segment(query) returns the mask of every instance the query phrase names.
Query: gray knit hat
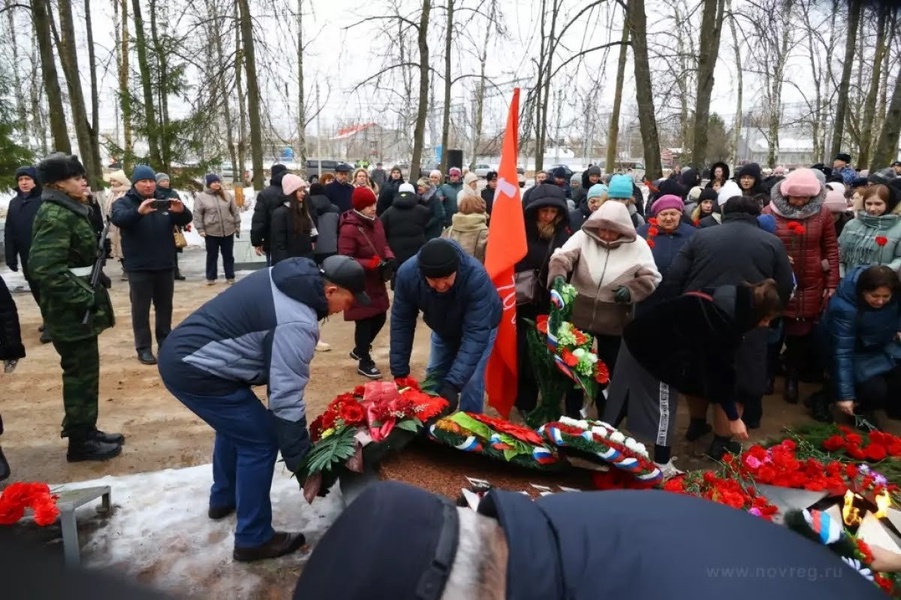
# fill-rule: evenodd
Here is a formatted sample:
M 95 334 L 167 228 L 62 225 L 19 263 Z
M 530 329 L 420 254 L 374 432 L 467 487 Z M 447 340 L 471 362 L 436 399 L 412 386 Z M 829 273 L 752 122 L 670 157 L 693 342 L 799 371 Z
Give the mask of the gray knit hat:
M 160 172 L 156 174 L 156 182 L 159 183 L 163 181 L 169 181 L 170 177 L 165 173 Z

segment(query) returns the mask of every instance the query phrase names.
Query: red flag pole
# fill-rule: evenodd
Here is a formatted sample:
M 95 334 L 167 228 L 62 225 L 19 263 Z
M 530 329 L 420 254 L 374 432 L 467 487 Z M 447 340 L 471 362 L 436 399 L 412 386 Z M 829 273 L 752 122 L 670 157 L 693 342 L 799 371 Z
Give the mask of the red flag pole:
M 504 417 L 508 417 L 516 396 L 518 387 L 516 304 L 514 276 L 514 265 L 526 255 L 527 247 L 523 210 L 517 172 L 518 142 L 519 88 L 515 88 L 509 110 L 498 172 L 498 180 L 489 227 L 485 266 L 502 300 L 503 313 L 498 329 L 496 341 L 486 369 L 486 388 L 489 405 L 493 407 Z

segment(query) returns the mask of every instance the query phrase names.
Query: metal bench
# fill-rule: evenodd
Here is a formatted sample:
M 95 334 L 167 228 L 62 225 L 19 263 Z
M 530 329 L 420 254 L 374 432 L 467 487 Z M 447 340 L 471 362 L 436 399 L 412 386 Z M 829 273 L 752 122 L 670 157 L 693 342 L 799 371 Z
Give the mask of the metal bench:
M 75 566 L 80 564 L 80 549 L 75 512 L 77 508 L 99 498 L 101 499 L 101 506 L 97 511 L 107 515 L 112 514 L 111 491 L 110 485 L 75 489 L 64 489 L 58 493 L 57 506 L 60 512 L 60 521 L 62 533 L 65 561 L 68 566 Z

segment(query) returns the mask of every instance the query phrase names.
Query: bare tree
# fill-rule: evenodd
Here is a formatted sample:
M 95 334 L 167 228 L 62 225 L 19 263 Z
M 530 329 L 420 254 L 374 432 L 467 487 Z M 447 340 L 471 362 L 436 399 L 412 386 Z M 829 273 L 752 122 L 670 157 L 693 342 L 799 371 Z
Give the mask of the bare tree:
M 608 128 L 606 161 L 605 165 L 607 172 L 613 172 L 616 162 L 619 137 L 619 125 L 626 65 L 628 52 L 628 46 L 630 31 L 628 24 L 624 22 L 621 37 L 621 45 L 619 49 L 619 53 L 615 86 L 614 100 Z
M 14 91 L 13 98 L 17 119 L 16 124 L 16 128 L 23 133 L 26 131 L 27 123 L 27 111 L 25 99 L 22 93 L 23 89 L 22 84 L 21 74 L 19 70 L 20 60 L 20 54 L 18 46 L 17 29 L 15 19 L 14 6 L 11 0 L 4 0 L 4 10 L 7 18 L 8 38 L 11 49 L 12 61 L 12 74 Z
M 450 116 L 451 106 L 452 68 L 452 53 L 454 29 L 454 20 L 455 0 L 446 0 L 446 18 L 444 60 L 444 102 L 442 112 L 441 145 L 442 150 L 441 154 L 440 169 L 443 173 L 447 171 Z
M 850 83 L 859 27 L 863 4 L 863 0 L 846 0 L 848 16 L 845 29 L 846 33 L 846 42 L 842 73 L 836 101 L 835 123 L 833 130 L 830 154 L 834 156 L 842 151 L 844 129 L 847 116 L 850 90 Z
M 263 186 L 263 165 L 262 124 L 260 102 L 261 97 L 260 92 L 254 46 L 253 24 L 248 0 L 237 0 L 239 11 L 239 17 L 244 53 L 244 66 L 247 82 L 249 128 L 251 139 L 251 151 L 253 186 L 255 190 L 261 190 Z
M 70 106 L 81 159 L 86 168 L 88 180 L 92 188 L 99 189 L 102 185 L 102 173 L 99 156 L 99 142 L 95 143 L 87 113 L 87 109 L 81 83 L 81 79 L 78 65 L 73 14 L 70 0 L 58 0 L 60 26 L 58 34 L 53 19 L 50 19 L 51 30 L 57 45 L 59 57 L 67 84 Z
M 124 150 L 122 158 L 122 166 L 127 172 L 131 171 L 131 158 L 134 146 L 133 135 L 133 123 L 130 82 L 129 54 L 128 0 L 113 0 L 114 4 L 119 7 L 119 16 L 121 20 L 120 29 L 120 37 L 118 46 L 119 58 L 118 72 L 119 80 L 119 89 L 118 93 L 123 129 Z
M 698 50 L 698 65 L 697 86 L 691 158 L 694 164 L 699 167 L 706 164 L 707 156 L 708 136 L 707 132 L 710 119 L 710 105 L 714 82 L 714 73 L 720 46 L 725 7 L 725 0 L 704 0 L 703 4 L 700 42 Z
M 413 146 L 410 170 L 412 180 L 414 174 L 418 175 L 420 169 L 423 147 L 425 122 L 428 105 L 429 81 L 429 62 L 428 27 L 431 10 L 431 0 L 422 0 L 422 6 L 418 28 L 417 43 L 419 51 L 419 103 L 413 137 Z
M 32 17 L 35 30 L 35 36 L 40 52 L 42 71 L 43 84 L 49 106 L 49 120 L 54 149 L 66 153 L 71 153 L 71 147 L 63 104 L 63 97 L 56 68 L 52 42 L 51 21 L 52 17 L 48 0 L 32 0 L 31 5 Z
M 883 5 L 877 8 L 876 42 L 872 63 L 872 70 L 869 88 L 864 103 L 862 114 L 863 115 L 860 129 L 859 152 L 856 164 L 863 165 L 869 164 L 870 156 L 877 140 L 874 134 L 879 131 L 875 127 L 876 113 L 879 87 L 882 82 L 882 69 L 886 48 L 887 26 L 892 8 L 887 5 Z
M 731 164 L 735 167 L 738 163 L 738 151 L 742 133 L 743 125 L 743 73 L 741 55 L 741 38 L 738 37 L 736 23 L 737 19 L 732 7 L 732 0 L 727 0 L 727 11 L 734 57 L 734 64 L 736 75 L 736 105 L 735 122 L 733 128 L 733 133 L 734 137 L 732 147 Z
M 796 43 L 797 29 L 795 25 L 797 9 L 796 0 L 748 0 L 739 13 L 744 24 L 742 28 L 746 45 L 753 49 L 742 61 L 748 66 L 748 70 L 759 77 L 763 84 L 763 96 L 766 118 L 765 137 L 769 146 L 767 163 L 770 168 L 775 167 L 779 156 L 779 135 L 782 124 L 783 108 L 782 92 L 785 81 L 785 69 L 790 55 Z
M 646 175 L 651 180 L 662 177 L 662 168 L 660 154 L 660 145 L 655 113 L 647 41 L 647 19 L 644 0 L 629 0 L 627 7 L 627 19 L 631 37 L 634 56 L 634 67 L 636 91 L 645 165 Z
M 144 110 L 143 118 L 144 124 L 144 132 L 147 138 L 150 161 L 157 166 L 162 163 L 159 139 L 159 130 L 154 99 L 154 92 L 152 80 L 151 67 L 147 55 L 147 44 L 140 0 L 132 0 L 133 17 L 135 25 L 135 41 L 138 63 L 143 94 Z
M 901 133 L 901 60 L 898 64 L 893 94 L 875 149 L 870 165 L 871 170 L 882 168 L 896 159 L 899 145 L 899 133 Z
M 306 126 L 307 122 L 305 102 L 303 65 L 304 65 L 304 42 L 303 19 L 303 0 L 297 0 L 297 64 L 298 86 L 297 143 L 297 153 L 299 161 L 301 165 L 301 169 L 305 169 L 307 152 L 306 145 Z

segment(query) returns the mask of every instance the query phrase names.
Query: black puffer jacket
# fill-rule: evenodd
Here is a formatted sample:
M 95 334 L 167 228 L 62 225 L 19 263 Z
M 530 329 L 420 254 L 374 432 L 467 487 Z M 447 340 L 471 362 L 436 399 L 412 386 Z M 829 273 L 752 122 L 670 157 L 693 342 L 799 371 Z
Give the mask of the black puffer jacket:
M 541 184 L 535 187 L 529 203 L 524 212 L 527 245 L 528 249 L 526 256 L 515 265 L 515 272 L 523 272 L 531 270 L 538 270 L 538 280 L 541 284 L 547 281 L 549 260 L 552 253 L 569 239 L 571 233 L 565 193 L 558 185 Z M 546 207 L 558 208 L 559 217 L 552 239 L 540 239 L 537 223 L 538 210 Z M 549 310 L 550 296 L 548 291 L 542 287 L 534 303 L 517 306 L 518 314 L 532 319 L 539 314 L 547 314 Z
M 376 207 L 377 216 L 381 216 L 383 214 L 391 207 L 396 195 L 399 193 L 399 188 L 405 181 L 402 176 L 400 179 L 388 179 L 380 189 L 377 201 L 377 209 Z
M 27 195 L 17 189 L 17 195 L 10 201 L 7 211 L 4 232 L 5 260 L 8 265 L 15 270 L 18 266 L 20 257 L 25 268 L 27 262 L 31 244 L 33 223 L 38 210 L 42 203 L 41 197 L 42 189 L 40 185 L 36 185 Z M 26 167 L 18 169 L 15 176 L 27 175 L 37 182 L 36 170 L 32 167 Z
M 425 230 L 431 216 L 430 208 L 419 202 L 415 193 L 405 192 L 396 196 L 392 204 L 380 217 L 384 228 L 388 244 L 395 256 L 398 267 L 411 257 L 416 254 L 426 241 Z
M 270 229 L 272 221 L 272 214 L 278 207 L 283 205 L 285 201 L 282 189 L 282 180 L 287 171 L 281 171 L 272 175 L 269 185 L 258 194 L 255 202 L 251 228 L 251 244 L 255 247 L 262 246 L 265 251 L 270 251 Z
M 25 349 L 22 343 L 20 324 L 16 305 L 4 280 L 0 277 L 0 360 L 17 360 L 25 357 Z
M 688 240 L 672 262 L 663 285 L 670 288 L 667 293 L 669 297 L 710 287 L 756 283 L 768 278 L 775 279 L 782 301 L 787 303 L 794 285 L 792 270 L 784 245 L 777 237 L 761 229 L 755 216 L 743 213 L 730 213 L 723 216 L 722 224 L 714 227 L 703 227 Z

